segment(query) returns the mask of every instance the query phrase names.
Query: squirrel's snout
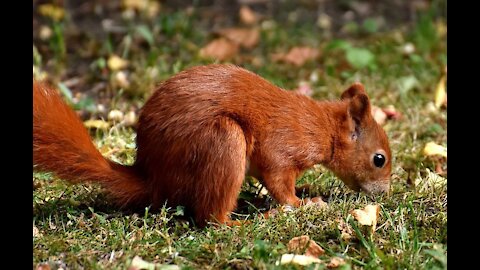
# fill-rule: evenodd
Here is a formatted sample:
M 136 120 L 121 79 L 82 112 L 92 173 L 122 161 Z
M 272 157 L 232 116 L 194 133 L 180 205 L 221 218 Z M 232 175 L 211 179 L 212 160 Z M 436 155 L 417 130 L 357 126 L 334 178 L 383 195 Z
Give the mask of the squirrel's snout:
M 360 184 L 361 189 L 365 192 L 371 194 L 380 194 L 384 193 L 388 194 L 390 189 L 390 180 L 384 180 L 380 181 L 372 181 L 361 183 Z

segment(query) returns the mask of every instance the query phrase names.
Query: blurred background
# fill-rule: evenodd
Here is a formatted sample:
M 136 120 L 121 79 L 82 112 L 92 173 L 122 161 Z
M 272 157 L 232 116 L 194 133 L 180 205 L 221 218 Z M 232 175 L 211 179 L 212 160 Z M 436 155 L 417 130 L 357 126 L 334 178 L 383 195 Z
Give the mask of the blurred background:
M 226 62 L 238 64 L 256 72 L 282 87 L 290 89 L 301 88 L 313 95 L 329 92 L 323 87 L 334 81 L 343 84 L 346 79 L 358 79 L 362 75 L 394 76 L 395 80 L 384 80 L 387 85 L 377 84 L 378 87 L 395 87 L 404 92 L 423 84 L 431 85 L 446 68 L 446 1 L 426 0 L 403 1 L 399 0 L 377 1 L 343 0 L 308 0 L 290 1 L 286 0 L 188 1 L 123 0 L 119 1 L 100 0 L 96 1 L 58 0 L 54 1 L 33 1 L 33 73 L 35 78 L 49 80 L 52 84 L 57 84 L 86 119 L 94 114 L 106 117 L 107 107 L 116 106 L 111 98 L 139 98 L 140 105 L 158 83 L 186 67 L 214 62 Z M 331 91 L 333 98 L 337 91 Z

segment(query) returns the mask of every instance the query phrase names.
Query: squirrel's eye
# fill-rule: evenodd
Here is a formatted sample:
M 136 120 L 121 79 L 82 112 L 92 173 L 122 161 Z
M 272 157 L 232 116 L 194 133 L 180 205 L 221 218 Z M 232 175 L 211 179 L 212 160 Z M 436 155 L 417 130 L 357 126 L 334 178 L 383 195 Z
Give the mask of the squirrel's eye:
M 383 164 L 384 166 L 386 160 L 384 155 L 382 154 L 380 154 L 376 153 L 373 158 L 374 165 L 379 168 L 383 167 Z

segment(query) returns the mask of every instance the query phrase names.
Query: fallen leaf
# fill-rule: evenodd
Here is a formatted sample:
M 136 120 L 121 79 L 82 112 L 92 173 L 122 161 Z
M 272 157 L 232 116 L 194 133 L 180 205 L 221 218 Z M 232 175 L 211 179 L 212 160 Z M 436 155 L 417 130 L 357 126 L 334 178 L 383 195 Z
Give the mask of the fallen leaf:
M 120 87 L 124 88 L 128 88 L 130 85 L 130 83 L 127 77 L 127 76 L 126 72 L 122 71 L 118 71 L 120 72 L 116 72 L 115 77 L 115 81 Z
M 47 25 L 43 25 L 40 27 L 39 36 L 41 40 L 47 40 L 52 36 L 53 32 L 50 27 L 46 26 Z
M 361 209 L 352 210 L 351 213 L 356 220 L 357 220 L 359 224 L 369 226 L 371 226 L 371 232 L 375 231 L 378 215 L 379 215 L 380 207 L 379 205 L 368 205 Z
M 206 58 L 211 58 L 216 59 L 222 61 L 233 58 L 238 52 L 239 48 L 237 44 L 225 38 L 221 37 L 214 40 L 201 49 L 199 53 L 201 57 Z
M 435 107 L 438 108 L 443 107 L 441 106 L 446 106 L 447 102 L 446 85 L 446 78 L 447 77 L 443 76 L 442 77 L 437 85 L 435 93 Z
M 388 105 L 387 107 L 382 109 L 383 111 L 386 115 L 388 119 L 394 119 L 396 120 L 401 118 L 401 113 L 397 111 L 393 105 Z
M 380 108 L 376 106 L 372 106 L 371 113 L 375 121 L 380 125 L 386 124 L 385 123 L 387 118 L 387 114 Z
M 415 52 L 415 46 L 411 43 L 407 43 L 403 46 L 402 51 L 403 53 L 407 55 L 411 54 Z
M 247 6 L 242 6 L 240 9 L 239 13 L 240 21 L 244 24 L 248 25 L 252 25 L 256 23 L 258 19 L 257 20 L 257 15 Z
M 352 238 L 353 231 L 352 230 L 350 226 L 342 220 L 340 220 L 340 221 L 337 226 L 337 227 L 341 233 L 341 238 L 344 240 L 348 240 Z
M 314 263 L 319 263 L 323 262 L 320 259 L 309 256 L 304 255 L 290 254 L 283 254 L 280 260 L 281 261 L 277 261 L 276 265 L 292 264 L 296 264 L 305 266 Z
M 49 264 L 45 263 L 41 263 L 37 265 L 36 270 L 49 270 L 51 269 Z
M 144 10 L 147 6 L 149 1 L 147 0 L 123 0 L 122 3 L 123 8 L 128 9 Z
M 437 155 L 442 156 L 446 158 L 447 156 L 447 149 L 444 147 L 435 143 L 436 142 L 430 142 L 426 144 L 423 150 L 424 155 L 427 156 L 433 156 Z
M 217 31 L 218 34 L 243 47 L 249 49 L 255 47 L 258 43 L 260 39 L 260 34 L 258 28 L 225 28 Z
M 289 252 L 293 252 L 299 254 L 304 253 L 304 255 L 309 256 L 316 258 L 325 253 L 325 252 L 322 247 L 319 246 L 315 241 L 311 240 L 310 240 L 309 236 L 303 235 L 304 236 L 295 237 L 290 240 L 287 246 Z
M 108 115 L 108 118 L 110 121 L 119 122 L 123 120 L 124 116 L 123 112 L 122 112 L 118 110 L 111 110 Z
M 33 226 L 33 237 L 38 237 L 40 234 L 38 228 L 35 226 Z
M 294 91 L 300 94 L 308 96 L 312 96 L 313 92 L 313 89 L 312 91 L 311 87 L 308 82 L 303 81 L 299 83 L 299 85 Z
M 297 66 L 301 66 L 307 62 L 307 61 L 316 59 L 320 54 L 318 49 L 313 48 L 309 47 L 293 47 L 287 54 L 281 53 L 273 54 L 272 56 L 272 60 L 275 61 L 281 61 L 292 64 Z
M 327 30 L 331 29 L 332 24 L 332 20 L 330 16 L 329 16 L 325 13 L 321 13 L 318 17 L 316 24 L 321 28 Z
M 253 186 L 261 190 L 257 193 L 259 194 L 266 195 L 268 195 L 268 191 L 265 187 L 265 186 L 260 183 L 261 182 L 255 181 L 253 184 Z
M 107 64 L 111 71 L 112 70 L 119 70 L 124 68 L 128 66 L 128 61 L 123 59 L 116 55 L 111 55 L 108 60 L 107 63 Z
M 440 20 L 436 22 L 436 29 L 438 34 L 440 38 L 443 38 L 447 33 L 447 26 L 445 22 L 446 21 Z
M 56 6 L 52 4 L 43 4 L 38 7 L 38 11 L 40 14 L 44 16 L 49 17 L 56 21 L 59 21 L 64 18 L 65 12 L 65 11 L 63 8 Z
M 345 262 L 343 258 L 337 257 L 333 257 L 329 263 L 327 265 L 328 268 L 336 268 L 340 266 L 345 264 Z
M 124 117 L 123 124 L 126 126 L 134 126 L 136 124 L 137 120 L 136 114 L 135 111 L 129 111 Z
M 130 265 L 129 270 L 133 270 L 133 269 L 137 270 L 144 269 L 155 269 L 155 265 L 156 264 L 145 261 L 138 256 L 135 256 Z
M 310 198 L 308 197 L 304 199 L 303 198 L 304 206 L 309 207 L 325 208 L 329 206 L 328 205 L 321 197 L 316 197 Z
M 84 122 L 85 127 L 88 128 L 102 129 L 106 129 L 109 128 L 110 124 L 108 122 L 101 120 L 88 120 Z
M 445 172 L 442 167 L 442 163 L 438 162 L 435 165 L 435 172 L 439 175 L 445 175 Z
M 349 63 L 354 67 L 360 69 L 367 66 L 372 64 L 375 60 L 375 56 L 372 52 L 367 49 L 363 48 L 354 48 L 352 47 L 346 51 L 346 58 Z
M 426 172 L 427 172 L 426 176 L 422 177 L 418 176 L 414 181 L 415 185 L 419 192 L 423 192 L 430 189 L 435 188 L 439 188 L 445 185 L 447 181 L 447 179 L 439 175 L 427 168 L 426 167 Z
M 129 266 L 128 270 L 148 270 L 152 269 L 173 270 L 177 270 L 181 269 L 179 266 L 175 265 L 170 265 L 147 262 L 138 256 L 135 256 L 131 263 L 130 268 Z
M 147 16 L 150 18 L 155 18 L 158 14 L 160 10 L 161 7 L 160 2 L 156 1 L 150 1 L 148 6 L 147 9 Z

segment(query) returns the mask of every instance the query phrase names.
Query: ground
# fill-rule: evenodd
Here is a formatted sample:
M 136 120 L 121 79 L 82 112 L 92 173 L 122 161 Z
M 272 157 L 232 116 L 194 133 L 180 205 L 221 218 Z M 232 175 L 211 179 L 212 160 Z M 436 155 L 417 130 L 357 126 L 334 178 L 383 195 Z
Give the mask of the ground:
M 33 268 L 46 263 L 53 269 L 126 269 L 132 265 L 138 269 L 138 257 L 157 266 L 172 265 L 192 269 L 302 269 L 323 269 L 337 256 L 346 262 L 338 268 L 395 269 L 446 269 L 447 241 L 447 172 L 446 156 L 425 154 L 425 147 L 431 142 L 446 148 L 447 107 L 440 96 L 446 75 L 446 1 L 408 1 L 395 7 L 370 1 L 245 1 L 252 10 L 240 12 L 241 5 L 229 5 L 224 1 L 198 1 L 195 5 L 172 1 L 81 1 L 74 5 L 67 1 L 34 1 L 33 66 L 35 79 L 46 79 L 57 87 L 83 120 L 104 120 L 89 123 L 92 139 L 104 155 L 118 162 L 131 164 L 135 157 L 135 131 L 128 117 L 136 117 L 140 108 L 159 82 L 190 66 L 215 62 L 238 64 L 259 74 L 278 86 L 309 95 L 316 99 L 336 99 L 351 82 L 360 81 L 364 84 L 374 106 L 390 113 L 383 126 L 389 137 L 393 155 L 392 192 L 388 195 L 374 197 L 352 191 L 323 167 L 317 166 L 305 172 L 297 184 L 312 183 L 311 196 L 322 196 L 327 203 L 326 207 L 301 207 L 267 219 L 257 217 L 258 213 L 277 206 L 268 194 L 263 194 L 254 179 L 247 177 L 233 218 L 250 220 L 248 224 L 239 227 L 211 226 L 202 229 L 193 227 L 181 208 L 156 210 L 147 208 L 139 213 L 120 211 L 110 204 L 99 185 L 72 185 L 45 172 L 34 172 L 33 211 Z M 318 258 L 323 262 L 304 267 L 296 264 L 276 265 L 283 254 L 291 253 L 286 246 L 291 239 L 306 234 L 326 251 Z M 378 203 L 380 210 L 375 230 L 357 223 L 350 211 Z M 212 60 L 209 44 L 217 55 L 221 60 Z M 288 57 L 288 53 L 293 47 L 302 53 Z M 222 38 L 221 45 L 210 44 Z

